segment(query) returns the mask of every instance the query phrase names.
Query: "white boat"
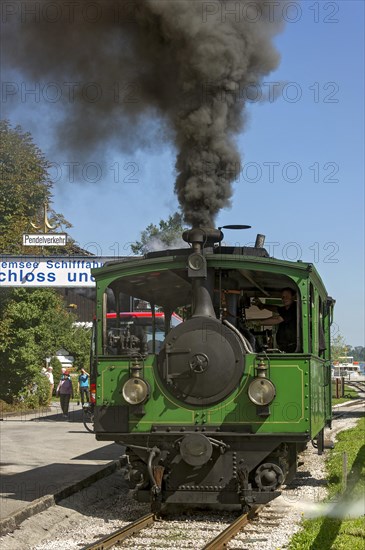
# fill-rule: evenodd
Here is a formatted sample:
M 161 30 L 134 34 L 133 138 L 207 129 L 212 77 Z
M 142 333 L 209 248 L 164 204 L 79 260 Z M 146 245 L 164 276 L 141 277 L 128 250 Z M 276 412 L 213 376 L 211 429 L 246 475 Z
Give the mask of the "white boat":
M 347 356 L 345 357 L 339 357 L 339 360 L 333 363 L 332 376 L 335 377 L 345 377 L 349 379 L 355 379 L 359 378 L 361 374 L 360 369 L 359 363 L 354 361 L 352 356 Z

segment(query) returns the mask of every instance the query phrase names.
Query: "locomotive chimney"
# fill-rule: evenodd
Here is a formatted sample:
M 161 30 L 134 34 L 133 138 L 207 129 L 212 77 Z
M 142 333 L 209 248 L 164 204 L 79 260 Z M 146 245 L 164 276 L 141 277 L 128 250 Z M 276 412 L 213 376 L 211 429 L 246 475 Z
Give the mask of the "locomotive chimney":
M 219 229 L 204 227 L 193 227 L 192 229 L 184 231 L 182 237 L 184 241 L 192 245 L 193 252 L 201 253 L 203 248 L 207 246 L 212 246 L 216 243 L 220 242 L 224 237 L 223 233 Z
M 188 259 L 188 276 L 192 282 L 192 309 L 193 307 L 192 317 L 203 317 L 216 318 L 209 289 L 209 278 L 209 274 L 207 268 L 206 260 L 203 254 L 204 247 L 214 245 L 214 243 L 219 242 L 223 239 L 223 233 L 219 230 L 211 228 L 201 228 L 197 227 L 183 232 L 183 239 L 192 245 L 193 250 Z

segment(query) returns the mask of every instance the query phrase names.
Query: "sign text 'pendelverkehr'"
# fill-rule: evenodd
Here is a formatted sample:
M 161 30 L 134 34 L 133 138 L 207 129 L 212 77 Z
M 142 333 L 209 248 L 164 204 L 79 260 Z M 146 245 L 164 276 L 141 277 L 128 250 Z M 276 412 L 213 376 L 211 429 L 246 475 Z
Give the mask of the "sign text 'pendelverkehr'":
M 46 233 L 44 234 L 23 234 L 23 246 L 65 246 L 67 243 L 67 233 L 62 233 L 54 234 Z
M 0 287 L 95 287 L 95 281 L 91 274 L 91 269 L 101 267 L 108 261 L 116 261 L 121 260 L 124 258 L 108 257 L 100 257 L 50 256 L 46 257 L 26 256 L 19 257 L 11 256 L 0 256 Z

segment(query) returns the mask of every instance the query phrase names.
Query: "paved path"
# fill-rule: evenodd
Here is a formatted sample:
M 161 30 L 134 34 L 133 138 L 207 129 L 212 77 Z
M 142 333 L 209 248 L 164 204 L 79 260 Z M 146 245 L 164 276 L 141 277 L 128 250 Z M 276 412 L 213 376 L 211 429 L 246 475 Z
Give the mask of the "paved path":
M 82 423 L 82 411 L 80 406 L 72 405 L 68 420 L 62 417 L 58 403 L 54 402 L 50 412 L 5 417 L 0 423 L 1 439 L 0 455 L 1 459 L 0 518 L 3 518 L 25 507 L 33 501 L 46 495 L 50 495 L 93 474 L 110 462 L 119 458 L 124 448 L 113 443 L 98 442 L 93 434 L 87 432 Z

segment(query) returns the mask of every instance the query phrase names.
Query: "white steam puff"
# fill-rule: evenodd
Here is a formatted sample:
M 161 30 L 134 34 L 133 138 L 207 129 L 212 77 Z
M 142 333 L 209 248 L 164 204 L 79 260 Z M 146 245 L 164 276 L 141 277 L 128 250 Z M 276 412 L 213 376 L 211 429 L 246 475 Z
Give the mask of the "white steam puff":
M 217 212 L 230 204 L 233 182 L 239 171 L 240 160 L 233 138 L 243 126 L 246 97 L 244 90 L 260 84 L 262 78 L 276 68 L 279 57 L 272 43 L 273 37 L 281 30 L 285 1 L 267 0 L 204 1 L 200 0 L 95 0 L 86 12 L 77 2 L 71 10 L 68 0 L 52 0 L 53 11 L 45 11 L 48 2 L 38 3 L 39 15 L 27 15 L 15 9 L 10 13 L 4 26 L 4 58 L 33 82 L 61 83 L 68 92 L 60 100 L 63 115 L 58 123 L 58 140 L 61 145 L 78 154 L 92 151 L 111 140 L 122 149 L 148 147 L 156 140 L 156 134 L 151 140 L 151 115 L 158 116 L 162 127 L 158 138 L 173 140 L 177 149 L 175 189 L 187 224 L 212 226 Z M 60 8 L 62 17 L 44 17 L 55 12 L 55 5 Z
M 307 518 L 313 518 L 326 516 L 328 517 L 344 519 L 345 518 L 355 518 L 363 516 L 365 513 L 365 496 L 356 500 L 350 501 L 340 498 L 339 502 L 318 503 L 308 500 L 301 500 L 300 502 L 290 503 L 291 506 L 296 508 L 303 512 L 303 515 Z
M 151 237 L 144 246 L 147 252 L 155 252 L 164 250 L 168 249 L 187 248 L 190 246 L 186 243 L 182 238 L 177 238 L 171 242 L 170 242 L 168 246 L 167 244 L 157 237 Z

